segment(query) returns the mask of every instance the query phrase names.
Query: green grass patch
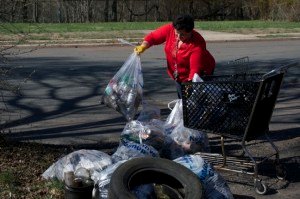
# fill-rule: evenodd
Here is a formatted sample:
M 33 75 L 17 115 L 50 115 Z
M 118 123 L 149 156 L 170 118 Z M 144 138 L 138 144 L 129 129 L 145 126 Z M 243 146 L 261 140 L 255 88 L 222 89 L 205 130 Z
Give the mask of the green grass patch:
M 169 22 L 111 22 L 107 23 L 0 23 L 0 41 L 13 41 L 17 44 L 23 44 L 28 42 L 54 42 L 67 41 L 80 43 L 83 40 L 111 39 L 122 38 L 128 39 L 131 38 L 143 38 L 146 34 L 145 30 L 153 30 Z M 244 34 L 279 34 L 300 32 L 300 22 L 267 21 L 195 21 L 195 29 L 206 30 L 224 32 L 228 32 Z
M 79 32 L 96 32 L 113 31 L 136 30 L 152 30 L 169 22 L 109 22 L 105 23 L 0 23 L 0 33 L 9 34 L 32 33 L 56 33 Z M 287 29 L 300 31 L 300 22 L 294 22 L 272 21 L 196 21 L 195 26 L 197 28 L 205 30 L 220 31 L 227 31 L 231 32 L 238 31 L 238 29 Z
M 5 170 L 0 172 L 0 196 L 8 196 L 12 194 L 16 194 L 17 192 L 16 187 L 15 187 L 17 183 L 16 178 L 13 172 L 14 171 L 9 170 Z
M 130 22 L 124 23 L 118 22 L 110 23 L 63 23 L 65 24 L 59 23 L 2 23 L 0 26 L 0 33 L 12 34 L 21 33 L 56 33 L 77 32 L 96 32 L 111 31 L 134 30 L 145 30 L 154 29 L 166 23 L 162 22 Z
M 0 174 L 0 184 L 5 185 L 12 186 L 15 181 L 15 179 L 14 175 L 12 171 L 1 171 Z
M 45 187 L 51 190 L 57 190 L 58 192 L 60 191 L 61 193 L 64 189 L 64 183 L 60 181 L 55 179 L 56 180 L 51 180 L 46 182 L 45 185 Z
M 215 21 L 211 22 L 207 21 L 202 21 L 196 22 L 196 28 L 205 29 L 203 30 L 222 31 L 233 31 L 237 29 L 300 29 L 300 22 L 293 22 L 273 21 L 262 21 L 254 20 L 252 21 Z

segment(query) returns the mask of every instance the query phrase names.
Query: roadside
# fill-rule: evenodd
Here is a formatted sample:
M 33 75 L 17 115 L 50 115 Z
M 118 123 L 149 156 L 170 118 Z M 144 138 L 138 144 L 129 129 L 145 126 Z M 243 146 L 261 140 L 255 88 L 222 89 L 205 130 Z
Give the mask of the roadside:
M 20 39 L 19 37 L 5 36 L 1 35 L 0 44 L 3 47 L 8 47 L 14 45 L 18 47 L 89 47 L 104 46 L 121 45 L 125 45 L 118 41 L 118 37 L 124 39 L 136 44 L 142 41 L 144 35 L 152 31 L 150 30 L 137 30 L 135 31 L 129 30 L 125 31 L 119 31 L 91 33 L 69 33 L 63 36 L 58 34 L 44 34 L 35 34 L 22 36 Z M 271 40 L 298 39 L 300 39 L 300 32 L 289 33 L 281 33 L 283 32 L 275 33 L 242 33 L 244 34 L 238 33 L 222 32 L 203 30 L 196 30 L 200 32 L 207 42 L 246 41 Z

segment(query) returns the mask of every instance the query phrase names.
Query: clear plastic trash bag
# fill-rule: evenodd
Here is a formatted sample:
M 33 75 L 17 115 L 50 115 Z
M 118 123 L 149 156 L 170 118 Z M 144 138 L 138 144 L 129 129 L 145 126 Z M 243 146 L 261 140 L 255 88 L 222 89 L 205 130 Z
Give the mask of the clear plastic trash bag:
M 102 102 L 109 107 L 114 109 L 119 112 L 129 121 L 133 120 L 134 117 L 142 100 L 143 78 L 141 70 L 141 62 L 140 57 L 136 53 L 132 53 L 125 62 L 119 70 L 110 81 L 105 90 L 102 97 Z
M 185 156 L 175 159 L 174 161 L 184 166 L 189 169 L 197 175 L 199 179 L 202 183 L 204 187 L 204 198 L 211 199 L 233 199 L 233 196 L 228 185 L 223 177 L 214 170 L 213 166 L 206 161 L 199 155 L 185 155 Z
M 183 117 L 182 105 L 182 101 L 183 100 L 179 99 L 173 101 L 169 103 L 169 109 L 171 105 L 171 104 L 175 103 L 174 107 L 171 112 L 167 118 L 164 127 L 165 125 L 165 131 L 167 135 L 179 145 L 181 146 L 184 151 L 185 154 L 193 153 L 198 152 L 210 152 L 210 149 L 208 137 L 206 133 L 196 130 L 191 129 L 184 126 Z
M 81 170 L 85 169 L 88 173 L 89 171 L 89 175 L 95 170 L 101 170 L 112 164 L 112 160 L 110 156 L 107 154 L 101 151 L 95 150 L 87 150 L 83 149 L 81 150 L 75 151 L 61 158 L 50 166 L 42 175 L 43 178 L 48 179 L 53 179 L 55 178 L 61 181 L 64 181 L 64 173 L 67 172 L 73 171 L 75 174 L 78 173 L 82 174 Z

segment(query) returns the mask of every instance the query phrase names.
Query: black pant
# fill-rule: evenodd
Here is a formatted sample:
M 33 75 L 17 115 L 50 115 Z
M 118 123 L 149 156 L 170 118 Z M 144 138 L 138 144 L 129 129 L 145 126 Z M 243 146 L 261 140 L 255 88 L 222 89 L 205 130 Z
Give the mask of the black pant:
M 175 81 L 177 92 L 178 98 L 181 99 L 182 99 L 182 93 L 181 88 L 182 90 L 182 84 L 179 82 Z

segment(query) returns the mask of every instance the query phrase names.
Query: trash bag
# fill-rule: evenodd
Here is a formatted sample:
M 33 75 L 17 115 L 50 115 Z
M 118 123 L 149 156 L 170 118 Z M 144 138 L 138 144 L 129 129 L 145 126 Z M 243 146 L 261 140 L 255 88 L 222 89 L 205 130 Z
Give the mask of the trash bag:
M 111 158 L 112 156 L 113 163 L 120 162 L 118 161 L 128 160 L 135 157 L 144 157 L 148 156 L 153 157 L 159 157 L 159 154 L 157 150 L 151 146 L 144 144 L 136 143 L 135 141 L 131 141 L 123 138 L 122 140 L 121 138 L 120 144 L 116 151 L 112 154 Z
M 126 160 L 130 159 L 134 157 L 145 157 L 143 156 L 159 157 L 159 152 L 154 148 L 156 147 L 151 146 L 151 141 L 153 142 L 152 135 L 150 135 L 154 133 L 153 129 L 151 130 L 150 126 L 147 126 L 148 123 L 145 123 L 135 120 L 128 122 L 125 126 L 121 134 L 120 138 L 120 142 L 119 146 L 116 151 L 112 156 L 113 161 L 114 163 L 119 161 Z M 163 138 L 159 139 L 158 138 L 154 141 L 156 145 L 162 145 L 163 143 Z M 162 131 L 161 133 L 159 129 L 158 128 L 158 134 L 164 135 Z
M 183 117 L 182 105 L 182 101 L 180 98 L 179 100 L 175 100 L 169 103 L 169 108 L 172 103 L 176 103 L 170 114 L 167 118 L 164 127 L 165 125 L 165 133 L 175 141 L 178 145 L 182 147 L 184 153 L 183 152 L 177 149 L 177 151 L 181 153 L 179 154 L 186 154 L 198 152 L 210 152 L 210 148 L 207 133 L 196 130 L 191 129 L 184 126 Z M 176 154 L 174 152 L 171 158 L 176 158 Z
M 98 199 L 104 199 L 108 198 L 108 191 L 109 185 L 111 178 L 113 172 L 122 164 L 128 160 L 122 160 L 124 161 L 119 161 L 115 163 L 110 165 L 103 170 L 98 170 L 94 171 L 91 178 L 95 183 L 95 198 Z
M 166 132 L 167 135 L 171 134 L 171 133 L 175 127 L 179 125 L 179 124 L 183 122 L 182 102 L 182 101 L 183 100 L 179 99 L 177 100 L 171 101 L 168 105 L 169 109 L 171 109 L 172 110 L 170 114 L 168 116 L 165 122 L 165 126 Z M 174 107 L 172 109 L 171 106 L 175 103 Z
M 143 79 L 141 71 L 141 64 L 140 57 L 136 53 L 132 53 L 125 62 L 119 70 L 110 81 L 106 88 L 102 97 L 102 102 L 109 107 L 114 109 L 119 112 L 129 121 L 133 120 L 134 117 L 137 112 L 139 105 L 141 104 L 142 98 Z
M 95 170 L 101 170 L 105 168 L 109 165 L 112 164 L 112 160 L 110 156 L 107 154 L 101 151 L 93 150 L 86 150 L 82 149 L 82 150 L 75 151 L 61 158 L 49 167 L 42 175 L 43 178 L 48 179 L 53 179 L 55 178 L 61 181 L 64 181 L 64 173 L 67 172 L 73 171 L 75 173 L 73 174 L 83 175 L 87 177 L 89 177 L 91 173 Z
M 154 119 L 147 122 L 141 122 L 137 120 L 132 121 L 127 123 L 124 129 L 121 134 L 121 141 L 125 140 L 134 142 L 140 144 L 146 144 L 153 147 L 157 149 L 157 148 L 162 147 L 160 146 L 164 144 L 165 135 L 163 126 L 162 125 L 161 127 L 162 121 L 160 125 L 160 120 Z
M 170 135 L 171 138 L 179 145 L 183 148 L 185 152 L 190 154 L 198 152 L 210 152 L 210 149 L 208 137 L 206 133 L 196 130 L 191 129 L 186 127 L 185 128 L 182 121 L 179 125 L 174 128 Z
M 198 155 L 185 155 L 185 156 L 175 159 L 174 161 L 186 167 L 196 174 L 198 176 L 204 187 L 204 198 L 211 199 L 233 199 L 233 196 L 228 185 L 227 184 L 224 178 L 214 170 L 213 166 L 206 161 L 201 157 Z

